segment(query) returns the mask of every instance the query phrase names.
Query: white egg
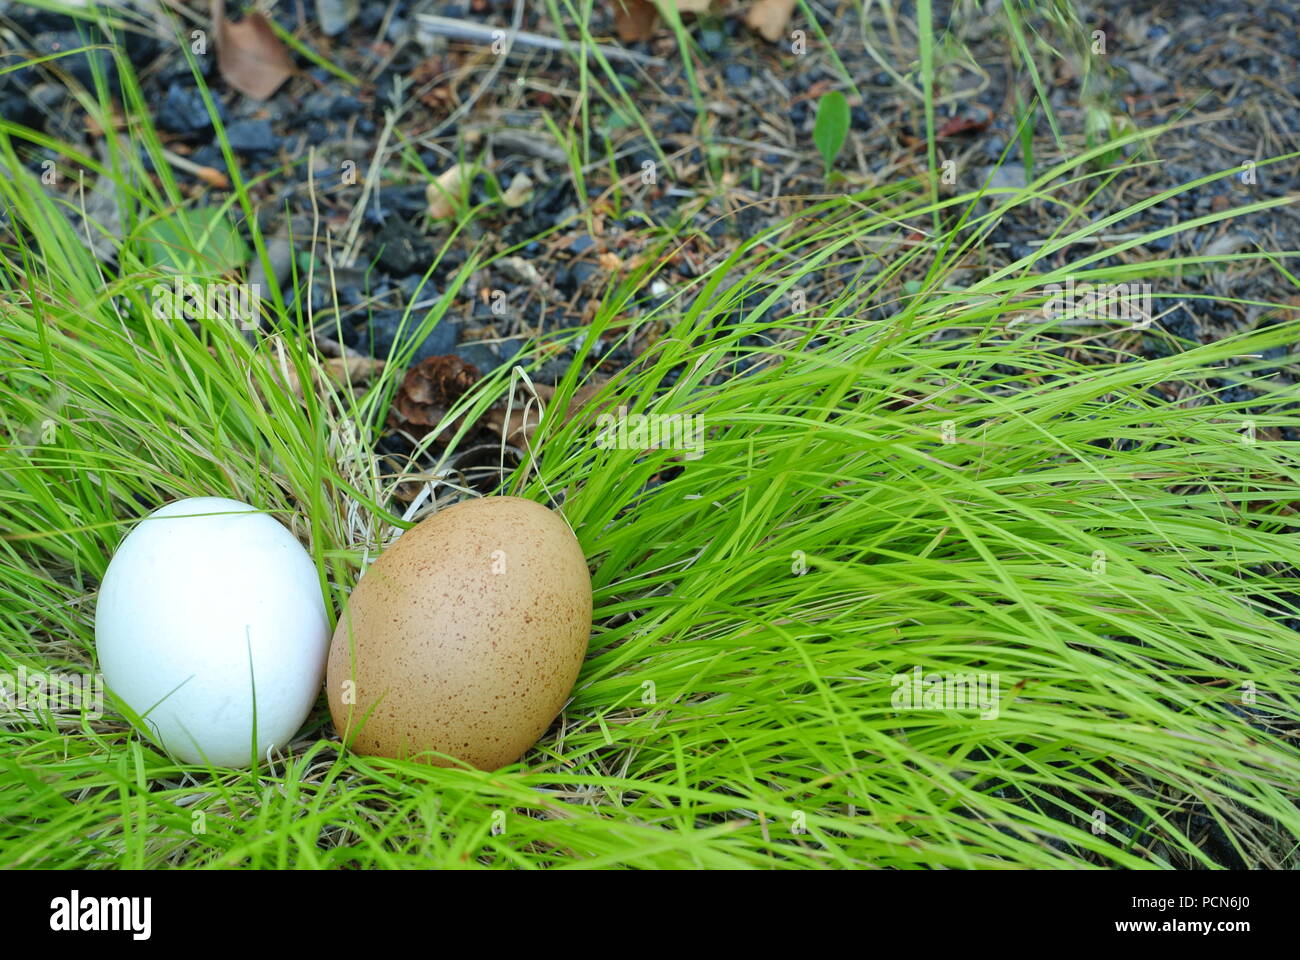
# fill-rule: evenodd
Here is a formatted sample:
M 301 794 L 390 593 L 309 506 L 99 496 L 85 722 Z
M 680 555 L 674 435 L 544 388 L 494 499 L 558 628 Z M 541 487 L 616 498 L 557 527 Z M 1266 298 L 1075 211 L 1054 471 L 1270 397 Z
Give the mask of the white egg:
M 150 514 L 127 536 L 112 559 L 100 587 L 96 613 L 96 639 L 102 672 L 108 687 L 145 720 L 158 742 L 172 755 L 187 762 L 242 767 L 291 739 L 298 732 L 321 688 L 329 641 L 328 623 L 316 567 L 298 541 L 275 519 L 240 501 L 207 497 L 178 500 Z

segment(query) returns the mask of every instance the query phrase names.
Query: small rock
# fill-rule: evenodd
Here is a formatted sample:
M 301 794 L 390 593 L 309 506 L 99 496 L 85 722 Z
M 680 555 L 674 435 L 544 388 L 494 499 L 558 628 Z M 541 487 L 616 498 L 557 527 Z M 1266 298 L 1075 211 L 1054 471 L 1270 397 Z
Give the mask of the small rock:
M 372 241 L 371 248 L 381 267 L 396 276 L 404 276 L 427 267 L 433 256 L 433 244 L 410 223 L 400 217 L 390 216 Z
M 172 82 L 155 114 L 155 121 L 160 127 L 176 133 L 193 135 L 213 130 L 212 121 L 202 97 L 197 88 L 183 86 L 178 82 Z M 228 115 L 220 99 L 213 97 L 218 116 L 224 124 Z
M 357 17 L 360 12 L 360 0 L 316 0 L 317 15 L 323 32 L 328 36 L 333 37 L 343 32 Z
M 414 273 L 398 281 L 397 286 L 404 298 L 405 302 L 410 303 L 418 296 L 437 295 L 431 284 L 426 283 L 422 274 Z
M 544 283 L 544 279 L 534 265 L 521 256 L 509 256 L 496 262 L 496 266 L 505 277 L 515 282 L 524 283 L 530 286 L 541 287 Z
M 413 312 L 409 317 L 404 310 L 383 310 L 374 312 L 361 338 L 363 346 L 372 356 L 383 358 L 390 356 L 394 349 L 408 346 L 414 341 L 417 329 L 424 318 Z M 460 323 L 443 318 L 433 329 L 425 340 L 416 348 L 411 363 L 417 363 L 429 357 L 449 354 L 456 350 L 461 328 Z
M 371 0 L 362 9 L 359 18 L 359 27 L 368 33 L 373 33 L 378 27 L 385 17 L 388 5 L 384 0 Z
M 361 112 L 363 108 L 362 102 L 357 98 L 350 96 L 340 96 L 335 101 L 332 116 L 334 119 L 343 120 Z
M 490 343 L 486 341 L 472 341 L 458 345 L 455 349 L 456 356 L 475 366 L 485 375 L 514 359 L 523 347 L 522 339 L 514 338 L 501 343 Z
M 1214 68 L 1209 71 L 1206 76 L 1210 83 L 1215 87 L 1221 89 L 1226 89 L 1232 87 L 1236 79 L 1234 72 L 1224 68 Z
M 290 276 L 293 262 L 293 248 L 289 241 L 283 238 L 274 237 L 266 240 L 267 255 L 276 284 L 284 291 L 284 285 Z M 256 285 L 260 296 L 264 299 L 271 299 L 271 286 L 260 256 L 253 254 L 248 276 L 250 285 Z
M 189 159 L 198 166 L 209 167 L 225 174 L 229 173 L 224 156 L 218 146 L 210 143 L 197 148 Z
M 124 45 L 127 57 L 133 66 L 138 70 L 142 69 L 155 60 L 161 51 L 161 46 L 157 39 L 144 33 L 133 30 L 126 32 L 124 39 Z
M 392 186 L 383 188 L 381 196 L 382 206 L 386 212 L 394 212 L 405 217 L 412 218 L 417 216 L 425 211 L 427 203 L 427 196 L 426 189 L 417 184 Z
M 28 97 L 22 92 L 6 92 L 0 93 L 0 116 L 12 122 L 37 129 L 43 128 L 46 117 Z
M 231 148 L 240 153 L 273 153 L 280 145 L 280 138 L 276 136 L 269 122 L 265 120 L 240 120 L 229 125 L 226 129 Z
M 330 118 L 334 113 L 336 99 L 331 93 L 322 90 L 313 92 L 304 99 L 299 112 L 299 118 L 309 120 L 324 120 Z
M 1167 78 L 1161 74 L 1135 61 L 1128 61 L 1125 65 L 1131 78 L 1141 91 L 1145 93 L 1150 93 L 1168 86 Z
M 751 79 L 751 75 L 749 70 L 746 66 L 738 64 L 728 64 L 724 70 L 724 76 L 726 83 L 732 86 L 740 86 L 747 85 Z
M 118 245 L 113 238 L 123 235 L 117 185 L 108 177 L 100 177 L 84 200 L 86 217 L 90 223 L 84 232 L 78 231 L 79 235 L 89 235 L 88 246 L 103 261 L 117 256 Z
M 579 286 L 583 286 L 601 275 L 601 268 L 595 264 L 588 262 L 580 262 L 574 264 L 571 269 L 572 274 L 575 283 Z
M 1026 177 L 1023 165 L 1016 163 L 1007 163 L 1000 166 L 988 166 L 983 168 L 981 175 L 982 181 L 987 181 L 987 189 L 1019 189 L 1026 186 Z
M 725 35 L 720 29 L 706 28 L 700 31 L 699 42 L 701 49 L 708 54 L 714 55 L 722 51 L 725 45 Z
M 49 64 L 68 73 L 90 92 L 95 91 L 94 80 L 95 66 L 104 78 L 111 92 L 118 87 L 116 63 L 105 50 L 97 49 L 59 57 Z M 84 47 L 92 42 L 82 38 L 76 31 L 59 31 L 36 34 L 32 39 L 33 50 L 42 55 L 55 54 Z

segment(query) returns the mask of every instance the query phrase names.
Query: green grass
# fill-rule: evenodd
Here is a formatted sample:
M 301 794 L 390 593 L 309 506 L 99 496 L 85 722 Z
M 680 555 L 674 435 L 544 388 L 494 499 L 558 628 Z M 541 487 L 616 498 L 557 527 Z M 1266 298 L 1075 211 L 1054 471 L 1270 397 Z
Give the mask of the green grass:
M 1287 251 L 1105 264 L 1107 256 L 1284 201 L 1268 200 L 1106 246 L 1081 244 L 1167 196 L 1097 215 L 1059 200 L 1065 182 L 1107 183 L 1090 165 L 1104 146 L 1046 170 L 1025 190 L 930 200 L 926 187 L 904 182 L 825 201 L 759 234 L 618 336 L 664 321 L 670 331 L 604 388 L 596 403 L 705 417 L 705 456 L 599 448 L 589 422 L 549 415 L 523 464 L 502 474 L 499 491 L 560 500 L 592 566 L 596 605 L 589 658 L 560 721 L 519 766 L 493 774 L 342 754 L 322 698 L 298 739 L 253 771 L 191 768 L 161 756 L 122 715 L 5 717 L 0 725 L 0 867 L 89 867 L 1211 867 L 1201 823 L 1213 821 L 1250 865 L 1296 867 L 1300 765 L 1290 720 L 1300 705 L 1294 599 L 1300 446 L 1273 433 L 1300 427 L 1292 393 L 1261 354 L 1300 339 L 1296 316 L 1208 346 L 1166 341 L 1169 356 L 1139 359 L 1140 333 L 1119 324 L 1072 326 L 1032 322 L 1050 281 L 1150 282 L 1165 310 L 1173 272 L 1214 263 L 1270 263 L 1288 285 Z M 279 313 L 253 338 L 220 321 L 188 325 L 153 319 L 146 295 L 161 273 L 145 257 L 147 227 L 183 204 L 165 175 L 156 189 L 126 151 L 109 164 L 73 158 L 114 182 L 127 207 L 119 268 L 109 272 L 88 253 L 62 199 L 44 191 L 20 161 L 33 136 L 0 122 L 0 206 L 20 229 L 0 246 L 0 531 L 0 670 L 94 671 L 94 588 L 134 519 L 177 496 L 228 495 L 270 510 L 307 544 L 335 617 L 365 556 L 403 525 L 370 448 L 403 367 L 395 361 L 369 388 L 288 394 L 275 368 L 291 367 L 305 383 L 317 367 L 306 316 Z M 929 671 L 999 675 L 998 715 L 893 708 L 891 677 Z M 981 252 L 988 231 L 1014 204 L 1059 203 L 1064 220 L 1034 257 L 995 270 Z M 658 274 L 660 259 L 611 287 L 585 333 L 587 345 L 624 324 Z M 1222 377 L 1263 393 L 1253 404 L 1212 402 Z M 419 324 L 432 327 L 457 299 L 473 258 Z M 481 411 L 507 388 L 503 371 L 465 401 Z M 805 313 L 766 312 L 796 290 L 811 291 Z M 556 392 L 560 410 L 587 374 L 573 365 Z M 943 231 L 920 244 L 903 239 L 939 218 Z M 246 183 L 236 178 L 234 207 L 252 209 Z M 662 227 L 664 256 L 680 237 Z

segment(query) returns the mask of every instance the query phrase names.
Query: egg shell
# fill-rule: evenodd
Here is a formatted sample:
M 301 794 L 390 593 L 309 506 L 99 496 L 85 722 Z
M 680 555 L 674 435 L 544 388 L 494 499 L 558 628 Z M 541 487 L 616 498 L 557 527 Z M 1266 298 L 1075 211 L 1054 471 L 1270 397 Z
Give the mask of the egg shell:
M 173 756 L 190 763 L 244 768 L 252 762 L 255 705 L 258 758 L 289 741 L 299 730 L 319 693 L 328 652 L 329 630 L 318 571 L 304 548 L 277 520 L 247 504 L 231 499 L 208 497 L 178 500 L 150 514 L 127 535 L 111 560 L 99 590 L 95 624 L 99 662 L 108 687 L 144 719 L 157 741 Z
M 331 643 L 326 688 L 335 726 L 358 754 L 418 759 L 441 766 L 454 765 L 450 759 L 419 754 L 436 751 L 489 771 L 518 760 L 541 736 L 561 710 L 575 682 L 588 647 L 592 610 L 591 580 L 582 548 L 562 517 L 534 501 L 515 497 L 486 497 L 445 508 L 404 533 L 363 573 L 339 620 Z

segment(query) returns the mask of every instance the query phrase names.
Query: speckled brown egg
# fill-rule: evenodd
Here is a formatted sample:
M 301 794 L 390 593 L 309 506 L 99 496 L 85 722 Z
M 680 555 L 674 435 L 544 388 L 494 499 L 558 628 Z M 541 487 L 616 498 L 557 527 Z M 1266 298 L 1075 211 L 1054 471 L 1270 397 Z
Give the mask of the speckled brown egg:
M 515 497 L 491 497 L 467 501 L 442 510 L 406 532 L 363 573 L 342 614 L 332 639 L 327 670 L 327 696 L 335 726 L 356 753 L 418 759 L 444 766 L 453 765 L 446 757 L 417 756 L 433 750 L 489 771 L 515 761 L 543 735 L 568 698 L 587 650 L 592 614 L 591 582 L 583 551 L 564 519 L 537 502 Z

